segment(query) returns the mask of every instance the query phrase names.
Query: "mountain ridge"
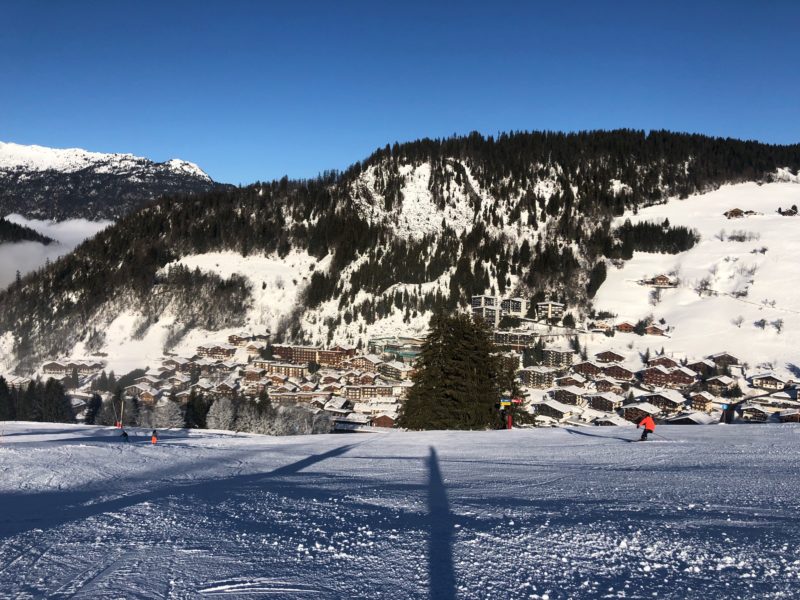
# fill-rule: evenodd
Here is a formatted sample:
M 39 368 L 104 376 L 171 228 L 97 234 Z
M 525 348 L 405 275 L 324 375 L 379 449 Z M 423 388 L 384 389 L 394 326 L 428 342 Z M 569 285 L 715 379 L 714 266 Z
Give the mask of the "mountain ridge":
M 130 154 L 92 152 L 78 148 L 58 149 L 34 145 L 23 145 L 0 141 L 0 214 L 18 213 L 28 218 L 63 220 L 70 218 L 85 218 L 90 220 L 115 219 L 167 193 L 189 192 L 196 193 L 209 191 L 218 185 L 196 164 L 179 159 L 173 159 L 160 163 Z
M 327 173 L 313 180 L 283 180 L 197 195 L 168 196 L 124 218 L 69 255 L 0 294 L 0 361 L 25 370 L 44 357 L 61 355 L 76 348 L 92 353 L 148 339 L 162 351 L 227 328 L 246 326 L 271 329 L 277 339 L 318 343 L 338 342 L 363 344 L 370 335 L 423 328 L 433 311 L 466 308 L 470 294 L 509 293 L 567 301 L 578 315 L 590 309 L 589 279 L 599 265 L 630 253 L 612 227 L 612 219 L 630 210 L 741 181 L 770 181 L 782 167 L 793 178 L 800 165 L 800 146 L 776 146 L 686 134 L 621 130 L 572 134 L 538 132 L 425 140 L 386 147 L 341 173 Z M 245 265 L 225 271 L 225 253 L 241 257 Z

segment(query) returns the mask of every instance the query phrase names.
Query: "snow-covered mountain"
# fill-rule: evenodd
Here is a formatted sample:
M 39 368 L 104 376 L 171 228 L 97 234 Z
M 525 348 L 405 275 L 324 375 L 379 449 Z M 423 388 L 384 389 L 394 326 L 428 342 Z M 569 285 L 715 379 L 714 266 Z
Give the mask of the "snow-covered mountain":
M 59 149 L 0 142 L 0 214 L 17 213 L 27 217 L 60 220 L 71 218 L 104 219 L 117 218 L 166 193 L 206 192 L 216 185 L 207 174 L 195 164 L 177 159 L 159 163 L 129 154 L 106 154 L 77 149 Z
M 241 328 L 269 329 L 277 339 L 322 344 L 333 342 L 363 344 L 371 337 L 389 334 L 417 334 L 424 330 L 434 310 L 465 310 L 472 294 L 494 293 L 563 300 L 578 323 L 592 308 L 592 298 L 605 273 L 635 252 L 643 240 L 620 238 L 615 219 L 666 202 L 689 198 L 702 202 L 701 194 L 728 184 L 792 179 L 800 166 L 800 146 L 773 146 L 672 133 L 619 131 L 575 134 L 529 133 L 487 138 L 476 135 L 442 140 L 425 140 L 383 149 L 344 172 L 304 181 L 284 180 L 242 188 L 215 190 L 192 202 L 169 197 L 124 218 L 45 270 L 0 294 L 0 368 L 28 370 L 47 357 L 103 352 L 116 370 L 153 363 L 165 351 L 182 351 Z

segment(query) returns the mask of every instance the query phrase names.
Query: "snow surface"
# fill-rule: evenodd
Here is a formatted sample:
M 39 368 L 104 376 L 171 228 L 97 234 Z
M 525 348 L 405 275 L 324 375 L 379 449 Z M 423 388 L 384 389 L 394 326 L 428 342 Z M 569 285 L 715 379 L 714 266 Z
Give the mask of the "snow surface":
M 305 288 L 314 270 L 326 270 L 330 258 L 320 261 L 304 252 L 292 252 L 282 259 L 276 255 L 252 255 L 248 256 L 226 251 L 186 256 L 163 267 L 162 272 L 178 264 L 227 279 L 236 274 L 246 277 L 251 285 L 252 304 L 244 316 L 244 323 L 237 327 L 211 332 L 201 328 L 192 329 L 171 351 L 179 355 L 194 354 L 198 345 L 212 341 L 224 342 L 229 335 L 245 329 L 256 331 L 275 331 L 284 319 L 288 318 L 299 304 L 298 294 Z M 157 365 L 163 358 L 167 339 L 179 316 L 167 310 L 140 338 L 135 333 L 142 318 L 142 314 L 130 309 L 117 314 L 104 329 L 105 337 L 102 350 L 109 369 L 119 373 L 127 373 L 134 369 Z M 82 341 L 71 351 L 70 356 L 86 356 L 90 354 Z
M 651 315 L 657 320 L 662 318 L 674 329 L 667 338 L 618 333 L 614 338 L 597 337 L 597 345 L 624 352 L 627 345 L 633 345 L 637 350 L 665 348 L 669 352 L 692 358 L 700 358 L 714 352 L 729 351 L 755 368 L 762 365 L 789 376 L 794 365 L 800 365 L 796 336 L 800 328 L 800 218 L 777 215 L 778 206 L 784 209 L 800 202 L 800 187 L 796 183 L 780 182 L 765 184 L 748 183 L 723 186 L 716 191 L 639 210 L 637 215 L 627 214 L 616 221 L 619 226 L 624 220 L 662 222 L 668 218 L 671 226 L 683 225 L 698 230 L 702 240 L 690 250 L 676 255 L 637 252 L 620 270 L 609 266 L 607 279 L 598 291 L 594 303 L 596 309 L 618 314 L 616 321 L 634 321 Z M 650 304 L 651 287 L 639 285 L 638 280 L 673 272 L 680 282 L 676 289 L 662 289 L 660 303 Z M 728 220 L 722 213 L 734 208 L 756 211 L 758 215 Z M 694 290 L 706 276 L 715 294 L 701 296 Z M 748 233 L 749 241 L 730 241 L 729 236 L 735 231 Z M 769 324 L 780 319 L 784 322 L 781 334 Z M 768 322 L 763 330 L 753 324 L 762 319 Z M 746 289 L 746 297 L 733 297 Z M 740 315 L 743 319 L 740 328 L 735 322 Z
M 0 170 L 15 170 L 42 171 L 53 170 L 68 173 L 94 167 L 99 173 L 107 173 L 137 169 L 141 167 L 143 162 L 150 164 L 151 160 L 129 154 L 90 152 L 79 148 L 58 149 L 39 146 L 0 142 Z M 164 164 L 177 173 L 194 175 L 210 181 L 210 177 L 195 164 L 178 159 L 171 159 Z
M 114 429 L 50 424 L 0 423 L 0 594 L 4 597 L 148 598 L 251 597 L 366 598 L 792 598 L 800 587 L 799 480 L 791 475 L 800 461 L 800 426 L 659 426 L 657 442 L 627 444 L 637 432 L 608 428 L 335 435 L 275 438 L 204 431 L 166 431 L 153 448 L 145 431 L 131 431 L 132 444 L 123 445 Z

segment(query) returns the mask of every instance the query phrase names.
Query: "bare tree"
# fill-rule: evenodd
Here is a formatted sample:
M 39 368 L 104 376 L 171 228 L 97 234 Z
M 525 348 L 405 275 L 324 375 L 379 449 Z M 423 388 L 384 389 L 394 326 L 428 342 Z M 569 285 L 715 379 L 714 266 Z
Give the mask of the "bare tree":
M 695 292 L 700 296 L 708 293 L 710 289 L 710 279 L 707 277 L 703 277 L 697 284 L 695 288 Z
M 741 314 L 734 319 L 733 318 L 732 322 L 737 328 L 741 328 L 742 323 L 743 325 L 744 318 Z
M 780 318 L 776 320 L 771 322 L 771 324 L 775 329 L 779 335 L 782 331 L 784 324 L 784 320 Z
M 661 288 L 655 288 L 651 290 L 649 297 L 649 301 L 652 306 L 656 306 L 661 300 Z

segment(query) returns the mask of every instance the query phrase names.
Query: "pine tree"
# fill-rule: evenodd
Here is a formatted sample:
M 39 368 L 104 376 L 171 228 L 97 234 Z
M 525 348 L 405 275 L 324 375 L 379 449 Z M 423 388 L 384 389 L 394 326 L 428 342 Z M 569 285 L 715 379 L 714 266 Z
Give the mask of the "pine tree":
M 94 425 L 97 417 L 102 407 L 102 398 L 96 393 L 91 396 L 87 405 L 84 422 L 88 425 Z
M 430 332 L 423 345 L 410 392 L 400 419 L 400 425 L 412 429 L 481 429 L 494 427 L 497 417 L 495 405 L 499 398 L 499 385 L 501 378 L 501 368 L 496 355 L 496 349 L 491 341 L 489 328 L 483 321 L 473 321 L 469 315 L 461 314 L 450 316 L 436 314 L 431 320 Z
M 5 379 L 0 375 L 0 421 L 12 420 L 14 419 L 14 415 L 11 392 Z

